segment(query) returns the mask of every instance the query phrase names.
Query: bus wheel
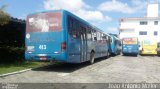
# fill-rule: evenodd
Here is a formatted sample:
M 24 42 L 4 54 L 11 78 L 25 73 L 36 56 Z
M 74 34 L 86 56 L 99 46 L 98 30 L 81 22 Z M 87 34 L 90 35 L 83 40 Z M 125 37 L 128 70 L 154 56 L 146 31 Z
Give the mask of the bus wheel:
M 91 52 L 90 57 L 90 64 L 93 64 L 94 62 L 95 57 L 95 53 L 93 52 Z

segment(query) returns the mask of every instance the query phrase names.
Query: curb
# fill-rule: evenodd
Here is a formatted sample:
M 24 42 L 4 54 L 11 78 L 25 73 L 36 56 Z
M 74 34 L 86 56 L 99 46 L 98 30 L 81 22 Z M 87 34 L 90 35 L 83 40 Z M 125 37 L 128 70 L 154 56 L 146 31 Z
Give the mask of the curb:
M 25 72 L 32 70 L 32 68 L 27 69 L 18 71 L 5 74 L 0 75 L 0 77 L 5 77 L 11 75 L 17 74 Z

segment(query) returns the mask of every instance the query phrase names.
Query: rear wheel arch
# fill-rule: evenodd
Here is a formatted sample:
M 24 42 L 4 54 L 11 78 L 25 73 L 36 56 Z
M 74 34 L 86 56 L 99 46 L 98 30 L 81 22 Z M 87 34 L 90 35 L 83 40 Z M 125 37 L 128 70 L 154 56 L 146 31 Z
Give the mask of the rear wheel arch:
M 90 55 L 90 64 L 93 64 L 94 63 L 95 55 L 95 51 L 93 50 L 91 50 Z

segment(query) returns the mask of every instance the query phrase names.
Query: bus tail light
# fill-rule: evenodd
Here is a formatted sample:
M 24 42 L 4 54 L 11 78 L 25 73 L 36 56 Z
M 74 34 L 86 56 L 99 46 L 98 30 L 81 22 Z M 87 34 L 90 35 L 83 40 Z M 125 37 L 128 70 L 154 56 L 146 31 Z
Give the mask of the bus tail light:
M 61 45 L 61 50 L 64 51 L 66 50 L 66 42 L 62 42 Z

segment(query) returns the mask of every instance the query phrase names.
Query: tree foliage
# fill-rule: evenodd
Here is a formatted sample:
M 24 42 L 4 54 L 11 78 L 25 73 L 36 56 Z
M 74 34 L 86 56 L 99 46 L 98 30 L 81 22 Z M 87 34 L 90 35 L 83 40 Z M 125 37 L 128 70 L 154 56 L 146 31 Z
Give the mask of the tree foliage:
M 2 26 L 1 24 L 0 27 L 0 63 L 7 63 L 7 62 L 11 63 L 17 61 L 22 61 L 23 57 L 24 58 L 23 54 L 24 56 L 24 52 L 25 36 L 25 25 L 26 27 L 25 21 L 21 20 L 20 20 L 16 18 L 11 17 L 12 20 L 9 21 L 9 23 Z
M 9 23 L 10 18 L 9 14 L 4 11 L 4 9 L 8 6 L 4 5 L 0 8 L 0 24 L 1 26 Z

